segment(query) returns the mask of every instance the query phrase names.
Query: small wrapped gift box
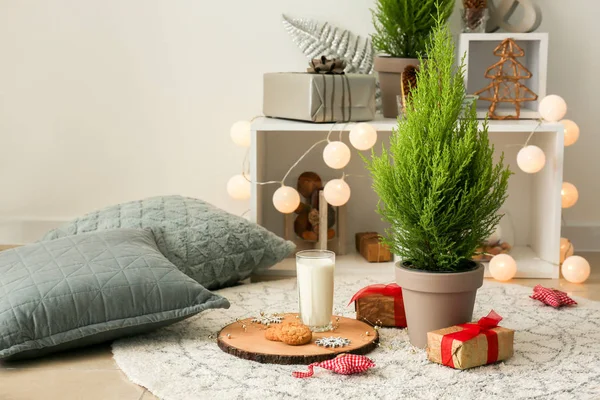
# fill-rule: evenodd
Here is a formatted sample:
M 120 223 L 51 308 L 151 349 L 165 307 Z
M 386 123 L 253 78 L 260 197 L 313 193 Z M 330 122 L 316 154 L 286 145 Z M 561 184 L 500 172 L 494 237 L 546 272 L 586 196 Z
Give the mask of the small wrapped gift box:
M 356 319 L 374 325 L 386 327 L 398 327 L 403 328 L 407 326 L 401 288 L 396 283 L 386 285 L 382 284 L 371 285 L 364 288 L 357 292 L 351 299 L 349 304 L 355 301 Z
M 513 347 L 514 331 L 510 329 L 499 327 L 498 324 L 502 318 L 492 310 L 489 315 L 480 319 L 477 323 L 462 324 L 427 333 L 428 341 L 427 352 L 428 360 L 457 369 L 466 369 L 492 363 L 510 358 L 513 354 Z
M 371 75 L 359 74 L 290 73 L 266 73 L 264 77 L 263 112 L 265 116 L 313 122 L 330 122 L 369 121 L 375 118 L 375 77 Z
M 387 262 L 392 259 L 392 255 L 387 245 L 381 242 L 381 238 L 379 234 L 375 232 L 360 232 L 355 234 L 355 240 L 356 250 L 369 262 Z

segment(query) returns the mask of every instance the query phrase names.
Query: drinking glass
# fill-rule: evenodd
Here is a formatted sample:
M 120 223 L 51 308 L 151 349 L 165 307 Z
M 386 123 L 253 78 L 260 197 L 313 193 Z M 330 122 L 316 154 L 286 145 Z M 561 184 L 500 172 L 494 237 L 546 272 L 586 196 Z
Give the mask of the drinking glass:
M 307 250 L 296 253 L 296 263 L 299 309 L 299 312 L 302 323 L 306 325 L 314 332 L 320 332 L 331 331 L 332 325 L 334 283 L 335 253 L 327 250 Z

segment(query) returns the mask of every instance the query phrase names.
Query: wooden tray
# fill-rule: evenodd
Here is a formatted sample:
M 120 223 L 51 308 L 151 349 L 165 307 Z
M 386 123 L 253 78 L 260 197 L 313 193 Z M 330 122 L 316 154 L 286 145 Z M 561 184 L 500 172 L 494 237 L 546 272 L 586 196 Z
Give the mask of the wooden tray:
M 339 317 L 339 321 L 333 322 L 338 326 L 334 331 L 319 333 L 314 333 L 311 343 L 300 346 L 292 346 L 279 342 L 268 341 L 264 337 L 265 325 L 251 322 L 252 318 L 238 321 L 223 328 L 218 337 L 218 346 L 225 352 L 241 358 L 262 363 L 281 364 L 307 364 L 324 361 L 333 358 L 342 353 L 349 353 L 363 355 L 376 348 L 379 340 L 378 332 L 371 326 L 361 321 L 343 317 Z M 339 336 L 351 340 L 351 345 L 339 348 L 326 348 L 315 345 L 315 339 L 332 336 Z M 284 314 L 284 321 L 297 321 L 297 314 Z M 246 331 L 242 328 L 246 324 Z

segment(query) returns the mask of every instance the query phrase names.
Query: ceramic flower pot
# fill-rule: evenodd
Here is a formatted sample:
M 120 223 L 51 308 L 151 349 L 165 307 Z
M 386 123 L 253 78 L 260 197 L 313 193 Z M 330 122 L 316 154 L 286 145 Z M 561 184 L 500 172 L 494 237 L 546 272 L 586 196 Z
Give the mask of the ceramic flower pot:
M 408 268 L 406 262 L 398 262 L 396 266 L 396 281 L 402 288 L 403 298 L 409 337 L 411 344 L 420 348 L 425 348 L 427 344 L 427 332 L 471 321 L 477 289 L 483 285 L 484 265 L 474 262 L 474 269 L 465 272 L 451 273 L 440 273 L 424 271 Z
M 377 55 L 374 60 L 374 70 L 378 73 L 378 77 L 380 88 L 382 101 L 383 113 L 384 117 L 389 118 L 396 118 L 398 114 L 397 96 L 401 94 L 401 74 L 406 66 L 410 65 L 419 66 L 419 60 L 412 58 L 401 58 L 386 56 L 381 56 Z

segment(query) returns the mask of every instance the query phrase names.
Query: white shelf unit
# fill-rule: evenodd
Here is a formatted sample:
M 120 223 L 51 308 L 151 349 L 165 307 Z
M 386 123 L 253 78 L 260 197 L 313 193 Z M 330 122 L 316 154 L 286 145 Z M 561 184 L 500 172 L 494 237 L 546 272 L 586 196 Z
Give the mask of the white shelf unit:
M 530 142 L 542 148 L 546 155 L 546 166 L 537 174 L 527 174 L 519 170 L 516 164 L 516 154 L 529 135 L 537 127 L 537 121 L 525 120 L 489 121 L 490 140 L 495 146 L 497 158 L 504 151 L 506 161 L 514 173 L 509 182 L 509 195 L 504 207 L 514 231 L 515 241 L 511 254 L 518 263 L 517 278 L 559 278 L 559 250 L 561 215 L 561 188 L 562 184 L 564 127 L 557 123 L 542 123 L 537 129 Z M 252 181 L 263 181 L 269 169 L 267 143 L 271 134 L 283 135 L 291 140 L 291 135 L 306 135 L 313 139 L 315 134 L 325 135 L 331 129 L 349 131 L 353 124 L 319 124 L 261 117 L 252 124 L 252 138 L 250 152 L 250 171 Z M 265 186 L 252 185 L 250 216 L 253 221 L 262 224 L 264 209 L 273 208 L 270 198 L 264 196 Z M 380 266 L 365 261 L 357 253 L 338 258 L 337 268 L 368 273 L 376 268 L 387 268 L 394 263 L 385 263 Z M 370 122 L 381 135 L 376 146 L 380 146 L 380 140 L 389 140 L 389 135 L 398 123 L 393 119 L 378 119 Z M 295 274 L 294 259 L 287 259 L 280 264 L 260 275 L 272 275 L 291 276 Z M 351 185 L 352 193 L 371 191 L 370 182 L 353 181 Z M 370 213 L 368 218 L 379 219 L 374 204 L 363 212 Z M 278 146 L 276 150 L 279 155 L 291 149 Z M 351 210 L 347 218 L 354 219 Z M 354 237 L 354 232 L 347 232 L 348 236 Z M 290 157 L 289 166 L 295 160 Z M 281 225 L 284 218 L 281 214 Z
M 466 53 L 465 85 L 467 93 L 471 94 L 487 86 L 491 82 L 484 75 L 487 68 L 501 59 L 493 53 L 494 48 L 500 44 L 504 39 L 511 38 L 524 50 L 525 56 L 517 58 L 532 74 L 532 78 L 522 82 L 539 96 L 537 101 L 523 103 L 520 117 L 524 119 L 539 119 L 538 104 L 539 100 L 546 96 L 547 66 L 548 60 L 548 33 L 539 33 L 461 33 L 458 48 L 458 60 Z M 500 104 L 496 112 L 499 115 L 507 115 L 514 114 L 514 107 L 509 104 Z M 481 100 L 478 103 L 478 118 L 485 118 L 488 112 L 489 102 Z

